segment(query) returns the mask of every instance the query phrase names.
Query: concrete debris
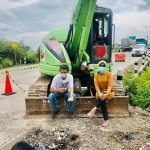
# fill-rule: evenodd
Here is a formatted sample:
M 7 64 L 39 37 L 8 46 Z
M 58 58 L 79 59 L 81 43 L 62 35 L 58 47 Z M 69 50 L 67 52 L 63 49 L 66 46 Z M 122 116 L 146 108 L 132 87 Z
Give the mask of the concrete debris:
M 23 139 L 25 141 L 31 145 L 31 146 L 35 148 L 35 150 L 47 149 L 54 150 L 71 150 L 72 147 L 75 147 L 76 144 L 80 145 L 79 144 L 79 135 L 73 134 L 72 134 L 68 128 L 54 128 L 53 126 L 52 130 L 45 130 L 39 127 L 37 128 L 32 128 L 26 135 Z

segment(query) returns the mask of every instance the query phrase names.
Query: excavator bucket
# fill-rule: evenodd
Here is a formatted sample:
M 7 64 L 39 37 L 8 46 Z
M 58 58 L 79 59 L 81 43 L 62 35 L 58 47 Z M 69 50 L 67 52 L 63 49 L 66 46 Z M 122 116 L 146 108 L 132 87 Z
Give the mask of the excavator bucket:
M 26 117 L 29 118 L 49 117 L 52 111 L 51 108 L 47 95 L 47 89 L 48 85 L 50 82 L 51 78 L 49 76 L 45 76 L 43 77 L 39 77 L 39 78 L 34 84 L 29 87 L 28 96 L 29 97 L 25 98 L 26 108 Z M 67 113 L 68 105 L 67 99 L 59 99 L 58 98 L 57 103 L 58 108 L 59 106 L 60 112 L 57 116 L 58 117 L 87 117 L 86 114 L 95 106 L 96 100 L 95 96 L 80 96 L 82 97 L 77 97 L 75 107 L 75 111 L 73 115 L 71 115 Z M 128 103 L 129 105 L 129 97 L 127 96 L 125 96 L 125 92 L 123 86 L 118 84 L 119 85 L 115 84 L 113 87 L 113 89 L 115 93 L 116 94 L 114 98 L 108 102 L 107 101 L 108 112 L 110 117 L 123 116 L 129 116 Z M 99 109 L 94 116 L 95 117 L 102 117 L 101 110 Z

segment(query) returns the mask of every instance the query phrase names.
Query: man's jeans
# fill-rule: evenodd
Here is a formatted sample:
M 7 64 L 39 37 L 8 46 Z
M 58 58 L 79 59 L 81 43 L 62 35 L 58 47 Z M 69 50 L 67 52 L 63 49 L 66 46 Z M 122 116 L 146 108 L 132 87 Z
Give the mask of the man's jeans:
M 63 98 L 67 99 L 67 101 L 70 96 L 70 92 L 66 92 L 62 93 L 57 92 L 55 93 L 50 93 L 49 96 L 49 100 L 52 107 L 52 111 L 56 112 L 58 109 L 56 105 L 56 99 Z M 73 101 L 69 102 L 67 103 L 69 103 L 68 112 L 70 113 L 74 112 L 74 106 L 76 101 L 76 97 L 74 93 L 73 95 L 73 99 L 74 97 Z

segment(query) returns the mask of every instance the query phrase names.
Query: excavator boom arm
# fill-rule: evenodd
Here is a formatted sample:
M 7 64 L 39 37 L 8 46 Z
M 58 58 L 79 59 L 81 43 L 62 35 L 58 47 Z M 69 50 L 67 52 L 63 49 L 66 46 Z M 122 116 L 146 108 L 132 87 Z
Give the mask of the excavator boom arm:
M 68 52 L 69 56 L 74 59 L 75 65 L 77 67 L 79 66 L 82 60 L 82 58 L 83 54 L 86 49 L 87 44 L 91 27 L 94 13 L 96 6 L 96 4 L 97 0 L 76 0 L 73 8 L 73 12 L 71 18 L 71 22 L 70 27 L 72 27 L 72 33 L 73 31 L 72 39 L 70 39 L 69 51 Z

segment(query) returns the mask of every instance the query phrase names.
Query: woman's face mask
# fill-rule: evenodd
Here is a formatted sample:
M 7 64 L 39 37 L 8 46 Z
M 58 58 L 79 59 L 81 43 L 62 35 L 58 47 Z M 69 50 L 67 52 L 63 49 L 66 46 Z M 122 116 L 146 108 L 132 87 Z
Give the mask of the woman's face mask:
M 99 67 L 98 70 L 99 75 L 100 74 L 104 74 L 106 71 L 106 67 Z
M 65 79 L 67 76 L 67 74 L 65 74 L 61 73 L 60 75 L 62 79 Z

